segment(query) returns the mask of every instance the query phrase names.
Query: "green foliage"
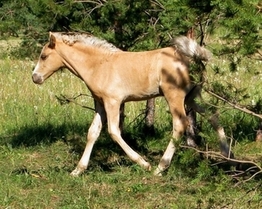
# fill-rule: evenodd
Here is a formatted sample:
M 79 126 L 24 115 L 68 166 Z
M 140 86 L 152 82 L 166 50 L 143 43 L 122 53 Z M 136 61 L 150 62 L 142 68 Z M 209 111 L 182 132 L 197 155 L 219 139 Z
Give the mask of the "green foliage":
M 256 4 L 259 2 L 241 1 L 213 1 L 212 4 L 214 8 L 214 15 L 222 18 L 217 18 L 215 24 L 217 24 L 223 29 L 223 33 L 221 34 L 221 38 L 224 39 L 227 44 L 227 47 L 221 53 L 231 52 L 235 53 L 239 53 L 243 55 L 253 54 L 258 49 L 261 47 L 261 40 L 259 37 L 259 32 L 261 25 L 262 18 L 259 12 L 256 8 Z
M 35 1 L 29 0 L 17 0 L 10 2 L 4 0 L 0 6 L 0 13 L 1 21 L 0 28 L 2 38 L 8 36 L 19 36 L 22 40 L 21 45 L 23 48 L 27 47 L 27 50 L 20 50 L 21 56 L 29 56 L 39 50 L 37 44 L 46 42 L 48 31 L 85 31 L 90 32 L 97 36 L 102 37 L 113 43 L 123 50 L 147 50 L 167 45 L 171 37 L 181 34 L 186 34 L 189 29 L 194 27 L 197 32 L 197 37 L 205 35 L 217 31 L 223 32 L 219 38 L 227 43 L 218 53 L 226 53 L 239 52 L 244 55 L 251 54 L 255 52 L 261 45 L 259 37 L 259 30 L 261 26 L 261 17 L 256 8 L 256 1 L 212 1 L 209 0 L 197 2 L 189 0 L 177 1 L 151 1 L 147 0 L 141 1 L 132 1 L 128 0 L 120 1 L 83 1 L 79 2 L 70 0 L 64 1 L 42 0 Z
M 213 178 L 218 178 L 218 171 L 219 169 L 215 166 L 211 166 L 212 162 L 210 159 L 203 158 L 202 154 L 197 153 L 193 150 L 187 149 L 183 150 L 180 150 L 175 158 L 175 164 L 176 170 L 177 170 L 181 169 L 181 173 L 186 173 L 186 175 L 192 178 L 194 182 L 198 182 L 212 179 Z

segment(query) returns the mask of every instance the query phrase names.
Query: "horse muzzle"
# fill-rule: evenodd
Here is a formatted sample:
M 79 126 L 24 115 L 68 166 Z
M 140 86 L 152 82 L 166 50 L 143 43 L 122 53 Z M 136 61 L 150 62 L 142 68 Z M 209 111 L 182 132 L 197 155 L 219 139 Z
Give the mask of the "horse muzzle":
M 44 80 L 43 76 L 38 73 L 33 73 L 32 78 L 32 79 L 35 84 L 41 84 L 45 81 Z

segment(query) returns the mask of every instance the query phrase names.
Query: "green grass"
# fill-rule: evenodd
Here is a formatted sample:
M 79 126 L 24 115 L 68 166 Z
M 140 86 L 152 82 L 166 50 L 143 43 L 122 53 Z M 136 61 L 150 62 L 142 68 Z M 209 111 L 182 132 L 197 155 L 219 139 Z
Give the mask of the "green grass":
M 170 167 L 163 177 L 155 177 L 130 161 L 119 147 L 110 139 L 105 128 L 94 148 L 89 166 L 85 173 L 78 178 L 74 178 L 68 175 L 74 168 L 80 158 L 85 145 L 85 140 L 87 129 L 92 120 L 93 112 L 71 103 L 66 105 L 61 105 L 55 97 L 61 95 L 76 96 L 82 93 L 88 94 L 86 87 L 80 80 L 66 71 L 57 73 L 51 77 L 41 86 L 35 85 L 31 80 L 31 73 L 34 63 L 29 61 L 6 60 L 0 60 L 1 105 L 0 111 L 0 208 L 25 209 L 48 208 L 170 208 L 176 209 L 201 208 L 262 208 L 262 202 L 261 179 L 257 178 L 241 183 L 247 175 L 242 178 L 232 178 L 231 173 L 227 174 L 230 168 L 220 167 L 192 150 L 178 149 Z M 168 113 L 164 99 L 158 98 L 156 108 L 156 134 L 152 136 L 146 136 L 138 124 L 142 122 L 142 116 L 136 118 L 144 108 L 144 103 L 129 103 L 126 108 L 125 138 L 138 151 L 150 161 L 154 168 L 157 164 L 168 142 L 171 131 L 171 119 Z M 227 105 L 219 103 L 222 107 L 221 122 L 225 127 L 228 135 L 234 139 L 233 150 L 236 156 L 241 159 L 248 158 L 260 163 L 262 152 L 262 145 L 253 141 L 257 124 L 257 120 L 252 117 L 238 111 L 229 109 Z M 234 82 L 249 89 L 250 98 L 246 99 L 245 103 L 259 100 L 259 92 L 262 74 L 253 77 L 241 68 L 238 74 L 225 74 L 226 77 L 220 77 L 221 82 Z M 201 135 L 205 138 L 203 146 L 218 151 L 215 133 L 211 130 L 207 121 L 203 120 Z M 93 107 L 93 102 L 91 98 L 83 96 L 78 98 L 76 102 Z M 210 72 L 209 78 L 213 81 L 218 78 Z M 259 63 L 253 67 L 259 70 Z

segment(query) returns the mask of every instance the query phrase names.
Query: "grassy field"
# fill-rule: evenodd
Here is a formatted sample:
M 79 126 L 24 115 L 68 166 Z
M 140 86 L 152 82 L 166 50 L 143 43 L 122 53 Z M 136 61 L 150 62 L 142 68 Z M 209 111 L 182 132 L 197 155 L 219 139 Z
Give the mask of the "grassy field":
M 261 180 L 258 176 L 245 182 L 252 174 L 246 174 L 241 177 L 233 177 L 232 168 L 221 167 L 192 150 L 180 148 L 174 158 L 171 166 L 163 177 L 154 177 L 151 172 L 147 172 L 131 162 L 117 145 L 112 142 L 105 129 L 96 144 L 92 153 L 90 165 L 86 172 L 78 178 L 69 177 L 69 174 L 78 162 L 84 148 L 86 131 L 92 120 L 93 112 L 72 103 L 64 105 L 60 104 L 56 97 L 63 95 L 71 97 L 83 94 L 89 94 L 84 84 L 78 79 L 66 71 L 55 74 L 44 84 L 40 86 L 35 85 L 31 80 L 31 71 L 35 62 L 10 60 L 0 60 L 1 105 L 0 117 L 0 208 L 16 209 L 57 208 L 159 208 L 189 209 L 228 208 L 236 209 L 262 208 L 262 201 Z M 129 103 L 126 108 L 126 118 L 125 122 L 126 138 L 132 146 L 150 161 L 155 168 L 168 142 L 171 129 L 171 124 L 164 100 L 159 98 L 156 107 L 156 135 L 146 137 L 139 125 L 143 116 L 137 117 L 144 108 L 144 103 Z M 259 164 L 262 158 L 262 145 L 254 142 L 255 130 L 257 126 L 257 120 L 253 117 L 232 109 L 223 103 L 221 122 L 225 127 L 228 135 L 234 141 L 232 148 L 237 158 L 242 159 L 251 159 Z M 258 101 L 261 95 L 262 74 L 258 72 L 255 77 L 248 73 L 248 69 L 244 67 L 233 74 L 225 74 L 218 79 L 222 82 L 229 82 L 248 88 L 249 95 L 246 104 Z M 210 128 L 208 122 L 202 120 L 202 130 L 201 135 L 204 139 L 204 146 L 218 151 L 215 134 Z M 93 103 L 91 98 L 87 96 L 80 96 L 76 101 L 81 104 L 92 107 Z M 252 64 L 251 68 L 258 71 L 262 63 L 258 62 Z M 210 74 L 210 82 L 219 77 Z

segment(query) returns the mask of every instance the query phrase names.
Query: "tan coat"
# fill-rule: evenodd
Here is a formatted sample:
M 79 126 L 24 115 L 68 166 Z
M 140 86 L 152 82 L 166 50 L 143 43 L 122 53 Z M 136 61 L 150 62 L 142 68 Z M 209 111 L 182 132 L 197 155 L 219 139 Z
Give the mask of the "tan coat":
M 164 48 L 150 51 L 138 52 L 124 52 L 117 49 L 113 45 L 89 35 L 84 34 L 66 33 L 50 33 L 50 40 L 43 48 L 32 76 L 34 82 L 40 84 L 60 68 L 65 67 L 84 81 L 95 99 L 96 114 L 87 134 L 87 144 L 83 155 L 76 168 L 71 174 L 77 176 L 87 168 L 93 146 L 100 133 L 103 124 L 107 119 L 108 125 L 108 131 L 112 139 L 118 143 L 130 158 L 132 160 L 148 170 L 151 170 L 151 165 L 132 149 L 128 146 L 121 136 L 119 127 L 120 105 L 125 102 L 143 100 L 158 96 L 164 96 L 169 106 L 173 121 L 173 134 L 169 144 L 155 172 L 156 175 L 160 175 L 170 164 L 173 155 L 175 151 L 175 147 L 173 140 L 179 139 L 184 132 L 187 126 L 187 120 L 184 107 L 184 101 L 186 95 L 190 89 L 189 64 L 190 59 L 194 58 L 204 60 L 208 60 L 210 55 L 208 51 L 200 46 L 194 41 L 185 37 L 180 37 L 174 40 L 174 46 Z

